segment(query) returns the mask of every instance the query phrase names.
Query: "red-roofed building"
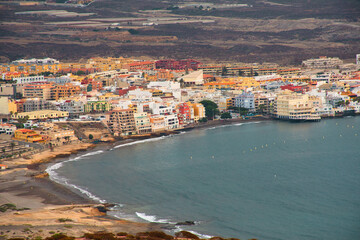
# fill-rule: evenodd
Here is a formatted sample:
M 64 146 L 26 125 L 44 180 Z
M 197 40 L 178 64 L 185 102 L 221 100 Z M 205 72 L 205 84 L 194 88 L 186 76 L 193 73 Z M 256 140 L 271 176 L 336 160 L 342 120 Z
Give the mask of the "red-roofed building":
M 293 84 L 289 84 L 287 85 L 286 85 L 279 87 L 283 90 L 287 89 L 288 90 L 299 93 L 303 93 L 308 89 L 308 85 L 298 86 L 294 86 Z
M 136 62 L 128 64 L 126 68 L 130 71 L 145 70 L 150 70 L 155 69 L 155 62 L 153 61 L 145 61 L 141 62 Z
M 182 60 L 166 59 L 168 60 L 160 60 L 156 61 L 156 68 L 159 69 L 170 69 L 174 70 L 189 69 L 197 70 L 199 66 L 201 63 L 198 61 L 192 59 Z

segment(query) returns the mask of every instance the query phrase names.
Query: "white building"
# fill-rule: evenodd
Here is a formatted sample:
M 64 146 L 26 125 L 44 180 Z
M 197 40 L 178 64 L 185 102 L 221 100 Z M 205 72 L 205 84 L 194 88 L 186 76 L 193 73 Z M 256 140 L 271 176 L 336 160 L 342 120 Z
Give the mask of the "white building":
M 0 133 L 3 133 L 11 135 L 15 132 L 16 128 L 16 126 L 11 124 L 6 124 L 7 123 L 3 124 L 0 124 Z
M 254 110 L 255 108 L 255 103 L 254 94 L 250 92 L 245 92 L 235 97 L 235 107 L 239 107 L 246 108 L 250 110 Z
M 203 70 L 199 70 L 197 71 L 191 72 L 191 73 L 181 77 L 181 78 L 186 86 L 198 85 L 202 85 L 204 83 L 203 74 Z
M 334 58 L 323 56 L 316 59 L 309 59 L 302 62 L 302 65 L 307 68 L 320 69 L 330 68 L 334 68 L 343 64 L 343 61 L 338 58 Z
M 14 78 L 13 81 L 16 81 L 16 84 L 24 84 L 36 82 L 44 82 L 48 81 L 43 77 L 45 76 L 27 76 L 29 77 L 24 77 Z
M 170 115 L 168 115 L 164 116 L 165 120 L 165 125 L 168 130 L 176 129 L 179 128 L 179 122 L 178 117 L 174 114 Z

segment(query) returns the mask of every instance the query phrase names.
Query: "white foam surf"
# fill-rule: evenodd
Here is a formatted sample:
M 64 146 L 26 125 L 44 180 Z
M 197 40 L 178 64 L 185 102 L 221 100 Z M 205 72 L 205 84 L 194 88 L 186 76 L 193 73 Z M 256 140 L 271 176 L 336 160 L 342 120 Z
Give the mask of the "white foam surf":
M 136 212 L 136 215 L 140 218 L 146 221 L 154 223 L 169 223 L 169 220 L 165 219 L 159 219 L 155 216 L 151 215 L 147 215 L 144 213 Z
M 186 229 L 183 228 L 179 226 L 175 226 L 175 233 L 178 232 L 182 231 L 186 231 L 191 233 L 197 236 L 201 239 L 208 239 L 213 237 L 214 236 L 199 233 L 199 232 L 194 231 Z
M 161 140 L 167 137 L 168 136 L 160 136 L 162 137 L 153 138 L 142 140 L 140 140 L 128 143 L 122 144 L 116 146 L 111 149 L 109 150 L 111 150 L 123 147 L 134 145 L 142 143 L 157 141 Z
M 106 201 L 98 197 L 87 190 L 74 184 L 70 183 L 68 179 L 64 177 L 59 176 L 59 174 L 54 170 L 56 170 L 62 167 L 64 163 L 81 160 L 89 156 L 100 154 L 104 152 L 103 150 L 99 150 L 97 151 L 91 152 L 78 156 L 74 158 L 71 158 L 67 160 L 53 165 L 48 167 L 45 171 L 49 174 L 49 178 L 54 181 L 58 183 L 62 184 L 77 190 L 91 199 L 101 203 L 106 203 Z

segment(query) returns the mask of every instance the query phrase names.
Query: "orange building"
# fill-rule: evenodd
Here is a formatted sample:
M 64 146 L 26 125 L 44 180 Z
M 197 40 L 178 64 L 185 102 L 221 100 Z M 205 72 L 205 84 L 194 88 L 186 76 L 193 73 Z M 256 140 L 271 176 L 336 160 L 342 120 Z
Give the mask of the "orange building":
M 136 62 L 128 64 L 125 68 L 126 68 L 130 71 L 145 70 L 150 70 L 155 69 L 155 62 L 153 61 L 144 61 L 142 62 Z
M 21 141 L 31 142 L 32 143 L 44 143 L 45 141 L 43 136 L 37 133 L 33 130 L 27 129 L 19 129 L 15 131 L 13 139 Z
M 81 90 L 80 86 L 76 86 L 72 84 L 67 84 L 63 85 L 57 85 L 51 88 L 51 94 L 50 98 L 53 100 L 58 100 L 62 98 L 66 98 L 80 94 Z

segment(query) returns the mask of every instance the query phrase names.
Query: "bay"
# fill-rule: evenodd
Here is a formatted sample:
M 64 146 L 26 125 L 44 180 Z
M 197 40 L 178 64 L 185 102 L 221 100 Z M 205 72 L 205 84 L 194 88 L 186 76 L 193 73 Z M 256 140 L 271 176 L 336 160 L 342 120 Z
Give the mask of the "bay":
M 121 204 L 121 208 L 113 213 L 117 216 L 137 221 L 176 222 L 189 220 L 198 222 L 195 226 L 181 228 L 212 236 L 267 239 L 360 239 L 360 117 L 350 117 L 341 119 L 329 119 L 314 123 L 294 123 L 275 121 L 237 124 L 193 131 L 170 137 L 161 138 L 99 152 L 95 155 L 89 154 L 59 165 L 53 171 L 57 179 L 82 189 L 108 202 Z

